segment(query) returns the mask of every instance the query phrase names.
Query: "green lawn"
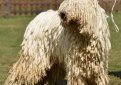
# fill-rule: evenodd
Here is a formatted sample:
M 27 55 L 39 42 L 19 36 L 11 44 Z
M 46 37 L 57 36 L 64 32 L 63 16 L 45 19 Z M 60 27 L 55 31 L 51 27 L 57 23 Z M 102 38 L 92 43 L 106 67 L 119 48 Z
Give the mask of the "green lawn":
M 22 41 L 23 35 L 25 28 L 29 22 L 32 18 L 33 17 L 13 17 L 11 18 L 6 19 L 4 18 L 0 18 L 0 85 L 2 85 L 8 74 L 8 72 L 13 63 L 15 63 L 17 61 L 18 57 L 18 53 L 20 49 L 20 45 Z
M 119 27 L 120 31 L 118 33 L 116 32 L 115 31 L 114 27 L 111 21 L 110 20 L 109 18 L 109 23 L 111 34 L 111 40 L 112 48 L 110 52 L 109 61 L 109 67 L 110 81 L 110 85 L 121 85 L 121 13 L 116 13 L 115 15 L 114 13 L 114 18 L 116 23 Z
M 1 17 L 0 18 L 0 85 L 2 85 L 4 82 L 8 74 L 8 72 L 13 63 L 15 63 L 19 57 L 18 58 L 18 53 L 20 49 L 20 45 L 22 41 L 23 34 L 26 27 L 29 22 L 33 17 L 27 17 L 23 16 L 21 17 L 14 17 L 6 19 Z M 121 31 L 120 31 L 117 33 L 116 33 L 110 20 L 110 18 L 108 18 L 111 32 L 111 36 L 112 50 L 110 51 L 109 62 L 110 85 L 121 85 Z M 121 27 L 121 13 L 118 13 L 114 14 L 114 17 L 116 22 L 120 29 Z

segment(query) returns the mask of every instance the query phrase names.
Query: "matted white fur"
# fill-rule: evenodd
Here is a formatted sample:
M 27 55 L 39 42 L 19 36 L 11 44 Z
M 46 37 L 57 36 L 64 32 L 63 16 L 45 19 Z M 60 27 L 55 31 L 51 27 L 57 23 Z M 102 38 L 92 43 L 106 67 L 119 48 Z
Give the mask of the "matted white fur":
M 17 62 L 13 67 L 10 72 L 11 73 L 5 83 L 5 85 L 24 85 L 22 84 L 29 85 L 34 84 L 41 80 L 42 78 L 42 77 L 46 76 L 46 70 L 50 69 L 54 62 L 54 57 L 58 56 L 60 57 L 60 61 L 64 61 L 63 60 L 60 55 L 62 55 L 61 52 L 62 49 L 58 46 L 61 46 L 62 42 L 62 40 L 60 43 L 59 39 L 62 35 L 63 27 L 62 27 L 60 18 L 58 14 L 58 12 L 52 10 L 48 10 L 50 11 L 40 13 L 39 15 L 35 17 L 36 18 L 32 20 L 27 27 L 26 31 L 25 32 L 23 41 L 21 47 L 22 45 L 22 48 L 20 54 L 20 58 Z M 51 62 L 49 61 L 52 60 Z
M 5 85 L 34 85 L 38 83 L 39 83 L 39 85 L 47 84 L 51 85 L 55 85 L 55 81 L 64 79 L 65 78 L 60 76 L 67 74 L 66 77 L 68 81 L 67 82 L 68 85 L 108 85 L 108 78 L 107 74 L 108 62 L 108 53 L 111 47 L 109 38 L 110 34 L 107 21 L 107 15 L 106 15 L 104 10 L 99 6 L 97 0 L 65 0 L 61 5 L 58 11 L 48 10 L 50 11 L 43 12 L 41 13 L 32 20 L 28 26 L 25 32 L 24 37 L 22 44 L 22 48 L 20 54 L 20 59 L 14 65 L 10 72 L 10 74 L 7 79 L 5 83 Z M 47 77 L 47 78 L 51 77 L 51 79 L 49 80 L 43 77 Z M 63 72 L 66 71 L 66 73 L 60 74 L 60 72 Z M 56 70 L 59 68 L 60 66 L 62 70 Z M 45 80 L 46 82 L 40 83 Z M 48 74 L 50 75 L 52 76 L 48 76 Z
M 64 21 L 63 23 L 65 28 L 69 30 L 70 29 L 75 31 L 76 29 L 76 36 L 79 35 L 81 36 L 77 38 L 74 38 L 76 39 L 70 42 L 74 43 L 74 42 L 76 43 L 70 46 L 74 49 L 72 49 L 70 51 L 70 57 L 68 57 L 68 66 L 69 70 L 68 77 L 68 85 L 108 85 L 108 77 L 107 73 L 108 63 L 108 55 L 109 51 L 111 48 L 110 39 L 109 41 L 110 34 L 108 25 L 107 20 L 107 16 L 103 8 L 100 7 L 97 0 L 64 0 L 60 6 L 59 8 L 59 12 L 60 12 Z M 74 34 L 73 35 L 74 37 Z

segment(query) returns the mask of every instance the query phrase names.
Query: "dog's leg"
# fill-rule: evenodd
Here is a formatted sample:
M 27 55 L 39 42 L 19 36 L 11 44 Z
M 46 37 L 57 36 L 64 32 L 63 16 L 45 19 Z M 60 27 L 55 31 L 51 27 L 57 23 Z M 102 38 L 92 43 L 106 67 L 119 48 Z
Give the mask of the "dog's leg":
M 72 72 L 71 74 L 71 71 L 68 77 L 67 85 L 87 85 L 87 84 L 84 78 L 78 75 L 78 76 Z
M 49 62 L 49 58 L 45 56 L 44 57 L 44 53 L 43 51 L 43 56 L 34 56 L 32 57 L 28 55 L 23 54 L 23 51 L 20 56 L 21 56 L 19 60 L 17 62 L 13 67 L 10 72 L 10 74 L 5 82 L 5 84 L 3 85 L 33 85 L 38 83 L 38 82 L 42 84 L 40 85 L 44 85 L 45 81 L 46 83 L 46 78 L 43 77 L 47 76 L 47 70 L 51 69 L 51 63 Z
M 48 71 L 47 72 L 47 76 L 48 80 L 47 78 L 48 82 L 48 85 L 64 85 L 67 83 L 64 81 L 66 74 L 66 68 L 65 70 L 64 65 L 62 62 L 61 64 L 57 63 L 55 64 L 53 64 L 52 68 Z
M 109 83 L 108 79 L 108 75 L 101 73 L 97 75 L 95 79 L 89 79 L 95 83 L 92 85 L 108 85 L 108 81 Z
M 67 73 L 68 73 L 67 78 L 68 82 L 67 80 L 67 85 L 87 85 L 85 78 L 83 77 L 81 72 L 80 71 L 81 69 L 74 64 L 71 65 L 67 68 L 69 69 Z

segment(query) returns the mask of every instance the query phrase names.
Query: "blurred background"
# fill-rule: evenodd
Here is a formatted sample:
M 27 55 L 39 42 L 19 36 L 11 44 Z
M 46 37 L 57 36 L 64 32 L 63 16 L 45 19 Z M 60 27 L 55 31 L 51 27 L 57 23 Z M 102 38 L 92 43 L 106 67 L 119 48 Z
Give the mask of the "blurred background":
M 62 0 L 0 0 L 0 16 L 6 16 L 11 15 L 9 16 L 20 15 L 35 15 L 43 11 L 50 9 L 57 9 Z
M 21 48 L 20 45 L 21 44 L 26 27 L 33 18 L 38 14 L 49 9 L 54 9 L 54 10 L 58 9 L 58 8 L 60 4 L 63 0 L 0 0 L 0 85 L 4 85 L 3 84 L 8 75 L 9 70 L 16 61 L 18 60 L 19 56 L 19 52 Z M 109 17 L 108 20 L 111 34 L 111 38 L 112 48 L 109 55 L 109 67 L 108 72 L 109 70 L 110 84 L 108 85 L 121 85 L 121 0 L 117 0 L 117 2 L 113 12 L 114 18 L 114 19 L 120 30 L 117 34 L 117 31 L 116 33 L 114 27 L 111 20 L 110 14 L 112 6 L 113 6 L 114 0 L 98 0 L 100 5 L 105 9 Z
M 50 9 L 57 9 L 59 5 L 63 0 L 0 0 L 0 16 L 8 16 L 23 15 L 35 15 L 41 12 L 42 11 Z M 114 0 L 98 0 L 100 5 L 108 12 L 110 12 L 113 4 L 114 2 Z M 117 0 L 117 1 L 114 11 L 116 12 L 120 12 L 121 10 L 121 0 Z

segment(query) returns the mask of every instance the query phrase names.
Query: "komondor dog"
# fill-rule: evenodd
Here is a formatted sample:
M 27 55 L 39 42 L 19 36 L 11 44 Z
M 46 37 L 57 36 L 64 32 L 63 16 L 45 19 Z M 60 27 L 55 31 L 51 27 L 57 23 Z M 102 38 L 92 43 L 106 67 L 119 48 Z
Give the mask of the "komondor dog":
M 27 28 L 25 32 L 24 37 L 22 44 L 22 48 L 20 54 L 20 58 L 10 71 L 10 74 L 7 79 L 5 83 L 5 85 L 42 85 L 46 84 L 51 85 L 59 85 L 57 81 L 63 81 L 61 80 L 67 79 L 67 85 L 108 85 L 108 77 L 107 73 L 108 61 L 108 54 L 111 47 L 109 38 L 110 34 L 107 21 L 107 15 L 106 15 L 104 10 L 99 6 L 97 0 L 64 0 L 60 6 L 58 11 L 48 10 L 50 11 L 43 12 L 41 13 L 31 21 Z

